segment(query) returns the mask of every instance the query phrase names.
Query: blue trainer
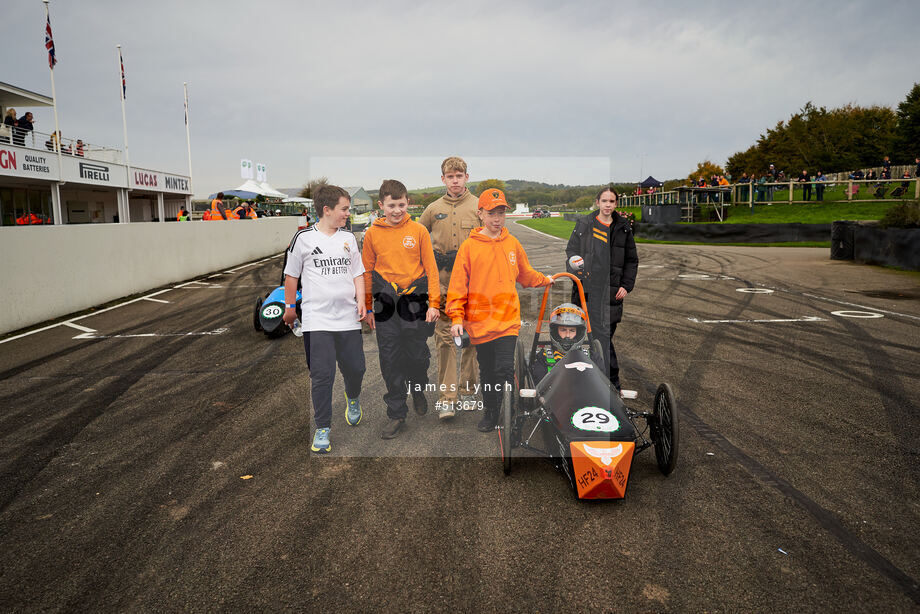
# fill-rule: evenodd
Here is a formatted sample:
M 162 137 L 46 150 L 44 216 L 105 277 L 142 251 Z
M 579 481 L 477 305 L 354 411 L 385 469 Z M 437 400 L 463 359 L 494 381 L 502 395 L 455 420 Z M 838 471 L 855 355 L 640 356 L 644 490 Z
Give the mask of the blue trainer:
M 311 449 L 314 453 L 324 454 L 331 451 L 330 432 L 330 428 L 319 428 L 316 429 Z
M 346 423 L 351 426 L 357 426 L 361 420 L 362 414 L 360 403 L 358 398 L 352 399 L 346 396 L 346 410 L 345 415 Z

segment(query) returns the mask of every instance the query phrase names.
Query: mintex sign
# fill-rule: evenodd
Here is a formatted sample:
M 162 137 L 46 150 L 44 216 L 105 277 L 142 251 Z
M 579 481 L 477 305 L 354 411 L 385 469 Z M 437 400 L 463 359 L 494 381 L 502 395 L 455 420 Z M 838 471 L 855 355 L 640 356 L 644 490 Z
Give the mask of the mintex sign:
M 144 169 L 132 169 L 130 185 L 131 189 L 173 193 L 190 194 L 189 182 L 188 178 Z
M 16 147 L 0 147 L 0 175 L 57 180 L 58 176 L 57 155 L 50 155 Z

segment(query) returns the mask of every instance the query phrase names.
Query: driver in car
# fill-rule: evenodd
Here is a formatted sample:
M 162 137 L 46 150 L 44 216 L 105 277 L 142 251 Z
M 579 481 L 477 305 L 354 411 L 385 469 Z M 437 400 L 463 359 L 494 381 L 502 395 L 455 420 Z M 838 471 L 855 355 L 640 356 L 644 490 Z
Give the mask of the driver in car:
M 550 345 L 538 349 L 531 369 L 535 384 L 539 382 L 560 359 L 574 346 L 586 346 L 582 348 L 587 352 L 587 327 L 584 311 L 573 303 L 562 303 L 551 312 L 549 329 L 551 341 Z M 596 363 L 599 357 L 595 356 L 591 353 L 591 359 Z

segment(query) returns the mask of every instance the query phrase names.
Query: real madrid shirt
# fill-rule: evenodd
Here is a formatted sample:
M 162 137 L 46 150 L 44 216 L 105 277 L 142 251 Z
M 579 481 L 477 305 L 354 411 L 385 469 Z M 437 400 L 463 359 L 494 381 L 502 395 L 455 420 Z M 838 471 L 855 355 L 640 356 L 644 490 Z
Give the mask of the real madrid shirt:
M 284 272 L 287 276 L 300 277 L 302 288 L 302 330 L 307 331 L 339 331 L 360 329 L 355 292 L 354 279 L 365 272 L 356 238 L 350 231 L 339 229 L 330 237 L 312 226 L 296 235 L 290 247 Z

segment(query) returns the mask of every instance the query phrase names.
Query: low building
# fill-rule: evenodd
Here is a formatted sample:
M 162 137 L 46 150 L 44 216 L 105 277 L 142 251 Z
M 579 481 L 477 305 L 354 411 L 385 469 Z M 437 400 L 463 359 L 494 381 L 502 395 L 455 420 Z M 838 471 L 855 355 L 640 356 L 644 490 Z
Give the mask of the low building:
M 348 192 L 351 198 L 351 212 L 355 214 L 360 214 L 368 212 L 373 208 L 374 202 L 364 188 L 359 186 L 349 186 L 343 188 Z

